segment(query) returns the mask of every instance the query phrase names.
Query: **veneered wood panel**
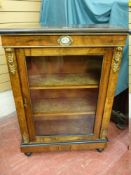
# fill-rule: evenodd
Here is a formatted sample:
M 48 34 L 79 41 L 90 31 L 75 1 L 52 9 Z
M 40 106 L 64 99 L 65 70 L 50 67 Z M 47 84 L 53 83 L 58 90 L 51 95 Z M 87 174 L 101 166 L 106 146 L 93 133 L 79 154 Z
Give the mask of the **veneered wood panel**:
M 26 49 L 25 47 L 25 55 L 28 56 L 44 56 L 42 55 L 47 56 L 57 56 L 60 55 L 58 56 L 62 55 L 60 56 L 69 55 L 95 55 L 97 53 L 99 55 L 103 55 L 105 52 L 105 48 L 79 48 L 67 48 L 69 49 L 65 51 L 65 49 L 61 47 L 61 48 L 58 49 L 54 48 L 44 48 L 42 49 L 38 48 L 34 48 Z
M 119 69 L 118 69 L 120 65 L 121 61 L 122 53 L 122 48 L 115 48 L 114 51 L 112 59 L 112 62 L 110 72 L 108 85 L 107 92 L 107 96 L 105 101 L 105 105 L 103 115 L 103 119 L 102 123 L 101 132 L 100 138 L 106 138 L 108 132 L 107 131 L 107 130 L 109 123 L 112 109 L 114 97 L 115 90 L 117 82 Z M 116 61 L 118 65 L 117 67 L 115 67 L 116 65 Z
M 13 49 L 11 50 L 6 50 L 6 56 L 8 60 L 8 57 L 11 57 L 13 61 L 14 64 L 15 62 L 15 73 L 10 72 L 10 76 L 12 87 L 14 97 L 16 106 L 16 108 L 18 115 L 18 121 L 19 119 L 21 133 L 23 140 L 24 143 L 29 143 L 29 137 L 27 125 L 26 121 L 24 108 L 23 99 L 21 91 L 19 75 L 18 72 L 16 59 L 15 54 Z
M 112 49 L 108 48 L 110 49 L 107 49 L 105 54 L 103 58 L 104 59 L 103 62 L 101 76 L 100 84 L 99 89 L 99 94 L 97 107 L 96 116 L 96 124 L 94 129 L 97 134 L 97 138 L 98 138 L 100 133 L 99 133 L 101 125 L 102 119 L 100 116 L 103 116 L 103 111 L 105 103 L 105 98 L 107 93 L 107 89 L 109 80 L 109 76 L 110 72 L 111 64 L 113 52 Z
M 120 35 L 118 36 L 113 35 L 109 36 L 100 35 L 94 37 L 90 36 L 83 37 L 78 35 L 79 36 L 73 36 L 73 42 L 74 40 L 76 45 L 72 44 L 70 48 L 64 47 L 59 46 L 57 42 L 58 37 L 54 35 L 52 36 L 47 36 L 46 40 L 44 40 L 45 36 L 34 34 L 36 35 L 28 35 L 26 40 L 25 35 L 18 36 L 17 41 L 15 36 L 10 36 L 6 38 L 11 39 L 10 43 L 13 48 L 16 43 L 18 48 L 13 49 L 9 48 L 6 49 L 6 53 L 8 60 L 8 65 L 10 69 L 10 74 L 16 105 L 17 106 L 18 118 L 20 123 L 21 133 L 23 138 L 23 142 L 22 146 L 27 148 L 25 148 L 24 152 L 30 151 L 39 151 L 44 150 L 43 146 L 49 145 L 44 149 L 49 150 L 69 150 L 76 150 L 84 148 L 102 148 L 106 145 L 107 139 L 106 140 L 108 126 L 114 97 L 114 92 L 116 84 L 118 74 L 117 72 L 119 67 L 122 48 L 121 45 L 124 46 L 125 42 L 125 35 L 118 34 Z M 78 53 L 78 55 L 83 54 L 88 55 L 92 53 L 94 55 L 101 55 L 102 53 L 106 54 L 105 59 L 108 58 L 107 63 L 105 60 L 104 64 L 102 74 L 103 81 L 99 85 L 103 87 L 101 90 L 100 96 L 102 100 L 99 101 L 99 105 L 102 109 L 98 111 L 98 117 L 95 123 L 98 125 L 97 132 L 98 137 L 93 140 L 94 133 L 91 133 L 90 136 L 91 140 L 86 140 L 79 141 L 79 145 L 76 145 L 77 143 L 73 141 L 69 143 L 65 141 L 63 147 L 59 145 L 59 139 L 65 139 L 63 135 L 57 135 L 57 138 L 53 136 L 49 137 L 49 135 L 44 137 L 49 141 L 48 136 L 52 144 L 52 148 L 50 144 L 44 145 L 43 142 L 43 136 L 38 136 L 35 131 L 35 139 L 30 136 L 33 136 L 33 128 L 31 125 L 32 119 L 32 109 L 30 103 L 30 95 L 29 86 L 27 75 L 27 69 L 25 61 L 25 56 L 31 55 L 34 50 L 34 55 L 37 53 L 42 56 L 43 55 L 53 53 L 60 55 L 64 54 L 65 55 L 73 54 L 74 55 Z M 58 48 L 52 47 L 52 43 Z M 107 96 L 106 101 L 104 98 L 106 94 Z M 41 148 L 40 141 L 43 145 Z M 113 58 L 113 50 L 115 53 Z M 110 52 L 107 55 L 106 51 Z M 112 58 L 112 64 L 110 67 L 111 61 Z M 103 114 L 103 107 L 104 109 L 104 117 Z M 70 139 L 73 137 L 69 135 Z M 23 48 L 27 46 L 27 49 Z M 44 48 L 40 46 L 46 46 Z M 108 67 L 106 70 L 106 65 Z M 108 75 L 110 71 L 110 76 Z M 101 131 L 101 136 L 99 135 Z M 33 142 L 34 144 L 32 148 Z M 87 143 L 91 143 L 87 145 Z M 54 39 L 52 38 L 57 37 Z M 37 48 L 33 47 L 36 46 Z M 67 145 L 70 144 L 71 146 Z M 16 42 L 13 41 L 16 40 Z M 106 76 L 106 78 L 103 77 Z
M 23 98 L 24 99 L 26 99 L 26 104 L 24 105 L 25 109 L 25 115 L 27 119 L 28 124 L 27 122 L 27 124 L 30 129 L 29 130 L 30 139 L 31 141 L 34 140 L 35 133 L 34 128 L 32 116 L 31 106 L 31 102 L 29 89 L 28 84 L 28 78 L 26 73 L 27 70 L 25 66 L 26 65 L 25 60 L 26 62 L 25 58 L 24 49 L 17 49 L 15 50 L 16 54 L 16 58 L 18 63 L 18 69 L 20 73 L 20 79 L 22 87 L 21 87 Z
M 103 53 L 105 53 L 105 49 L 106 50 L 106 54 L 104 56 L 104 63 L 103 67 L 101 85 L 102 89 L 100 88 L 101 93 L 100 94 L 99 106 L 100 104 L 101 106 L 97 107 L 101 109 L 97 111 L 99 115 L 98 116 L 96 122 L 97 126 L 95 129 L 95 135 L 97 132 L 97 136 L 98 138 L 100 128 L 103 111 L 104 104 L 105 100 L 104 98 L 106 94 L 106 90 L 108 82 L 108 78 L 110 67 L 112 55 L 112 49 L 108 48 L 104 49 L 98 48 L 65 48 L 56 48 L 58 49 L 50 48 L 46 48 L 46 49 L 39 49 L 39 52 L 44 55 L 45 55 L 45 50 L 46 50 L 47 54 L 53 53 L 55 51 L 59 56 L 59 53 L 63 55 L 64 54 L 60 51 L 62 50 L 64 51 L 66 55 L 71 54 L 73 53 L 74 55 L 78 53 L 74 51 L 76 50 L 80 53 L 78 54 L 83 54 L 85 51 L 85 54 L 89 54 L 93 53 L 95 55 Z M 26 78 L 26 73 L 24 60 L 25 58 L 23 49 L 16 49 L 17 51 L 17 59 L 19 64 L 19 68 L 21 80 L 22 84 L 23 84 L 22 89 L 24 97 L 26 97 L 26 102 L 29 108 L 30 104 L 30 99 L 28 89 L 28 82 Z M 29 116 L 31 112 L 30 112 L 28 108 L 28 119 L 26 119 L 30 121 L 27 121 L 31 124 L 32 122 Z M 58 141 L 59 139 L 58 138 L 54 140 L 56 141 L 56 140 Z M 29 52 L 30 54 L 30 49 L 27 49 Z M 32 131 L 31 134 L 34 133 L 34 131 Z M 41 51 L 43 50 L 43 54 Z M 35 54 L 31 55 L 34 56 L 34 55 Z M 36 49 L 31 49 L 34 50 Z M 106 80 L 106 84 L 105 82 Z M 104 92 L 103 90 L 104 88 Z M 107 73 L 104 73 L 105 72 Z M 31 128 L 31 125 L 30 126 Z
M 42 152 L 47 151 L 45 152 L 52 151 L 66 151 L 64 150 L 68 151 L 75 150 L 73 151 L 80 150 L 94 149 L 99 148 L 97 149 L 102 149 L 106 147 L 107 145 L 107 143 L 86 143 L 88 144 L 84 143 L 86 144 L 71 144 L 55 145 L 56 144 L 52 145 L 54 144 L 46 145 L 47 146 L 40 144 L 31 144 L 27 146 L 23 145 L 21 145 L 21 151 L 25 153 L 28 152 L 26 153 L 31 152 Z
M 30 36 L 22 35 L 4 35 L 2 38 L 3 47 L 4 46 L 12 46 L 16 47 L 27 46 L 36 46 L 43 47 L 41 46 L 52 47 L 61 47 L 59 43 L 58 44 L 58 39 L 61 37 L 57 35 L 50 36 L 44 35 L 45 36 L 39 35 L 33 35 L 35 36 L 29 35 Z M 120 46 L 124 46 L 125 44 L 125 40 L 127 36 L 125 35 L 112 35 L 110 38 L 109 35 L 105 36 L 106 35 L 100 35 L 98 38 L 98 36 L 94 34 L 94 35 L 85 36 L 81 35 L 82 36 L 73 35 L 72 38 L 73 41 L 71 45 L 69 46 L 76 47 L 98 47 L 105 46 L 103 47 L 115 46 L 119 45 Z
M 48 55 L 52 56 L 57 55 L 64 55 L 73 54 L 71 55 L 76 54 L 80 55 L 78 54 L 80 54 L 80 49 L 83 55 L 84 53 L 84 55 L 88 53 L 88 54 L 92 54 L 96 53 L 99 54 L 97 53 L 102 54 L 104 54 L 105 50 L 101 48 L 100 50 L 100 47 L 98 52 L 97 50 L 99 49 L 95 48 L 93 49 L 85 48 L 87 49 L 83 48 L 76 48 L 75 52 L 74 51 L 75 48 L 69 48 L 67 52 L 66 50 L 66 53 L 65 53 L 63 48 L 60 48 L 59 51 L 55 51 L 57 50 L 54 48 L 45 48 L 41 50 L 42 49 L 33 48 L 31 49 L 25 49 L 25 52 L 26 56 L 39 56 L 46 55 L 44 56 Z

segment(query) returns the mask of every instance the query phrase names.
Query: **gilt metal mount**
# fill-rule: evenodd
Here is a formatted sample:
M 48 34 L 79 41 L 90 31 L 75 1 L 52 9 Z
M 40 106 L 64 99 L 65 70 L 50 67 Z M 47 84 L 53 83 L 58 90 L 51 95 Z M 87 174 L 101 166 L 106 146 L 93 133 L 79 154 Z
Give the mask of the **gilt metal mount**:
M 25 144 L 29 143 L 29 137 L 28 136 L 24 131 L 23 136 L 23 141 Z
M 103 129 L 102 132 L 101 138 L 104 139 L 107 137 L 108 130 L 107 129 Z
M 114 73 L 118 72 L 120 68 L 120 64 L 122 55 L 123 47 L 117 47 L 115 50 L 114 56 L 113 59 L 113 71 Z
M 12 75 L 15 75 L 16 71 L 16 63 L 14 57 L 14 53 L 12 48 L 7 48 L 5 49 L 7 60 L 9 71 Z

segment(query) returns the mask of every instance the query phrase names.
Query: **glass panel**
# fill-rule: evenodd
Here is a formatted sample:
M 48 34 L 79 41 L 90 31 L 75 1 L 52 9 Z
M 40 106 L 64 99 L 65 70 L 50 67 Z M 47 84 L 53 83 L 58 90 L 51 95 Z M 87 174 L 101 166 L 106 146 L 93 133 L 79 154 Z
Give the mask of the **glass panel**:
M 59 87 L 64 86 L 66 87 L 73 86 L 77 87 L 82 86 L 87 86 L 91 85 L 95 87 L 99 86 L 98 85 L 101 71 L 101 62 L 102 60 L 100 56 L 97 57 L 93 56 L 56 56 L 54 57 L 48 56 L 44 57 L 28 57 L 27 60 L 27 66 L 28 70 L 30 87 L 34 89 L 36 88 L 40 88 Z
M 102 60 L 102 56 L 62 56 L 55 57 L 26 57 L 29 86 L 31 93 L 32 110 L 36 135 L 40 136 L 67 135 L 88 135 L 93 134 L 94 125 L 95 121 L 95 116 L 97 104 L 100 77 L 101 73 Z

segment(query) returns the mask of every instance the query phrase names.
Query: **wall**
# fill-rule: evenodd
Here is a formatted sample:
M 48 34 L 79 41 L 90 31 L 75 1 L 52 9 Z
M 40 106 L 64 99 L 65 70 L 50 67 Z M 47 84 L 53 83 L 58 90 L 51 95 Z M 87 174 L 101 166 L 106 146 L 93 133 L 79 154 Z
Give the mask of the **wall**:
M 19 25 L 29 23 L 34 23 L 34 24 L 39 22 L 39 19 L 41 0 L 1 0 L 0 3 L 0 27 L 7 27 L 10 25 Z M 6 61 L 3 48 L 1 46 L 1 37 L 0 40 L 0 92 L 2 92 L 10 89 L 11 88 L 8 71 L 6 63 Z
M 0 0 L 0 27 L 7 27 L 11 24 L 12 25 L 17 25 L 29 23 L 37 23 L 39 20 L 39 14 L 41 2 L 41 0 Z M 1 46 L 1 38 L 0 41 L 0 92 L 3 92 L 10 89 L 11 87 L 9 79 L 9 76 L 5 58 L 4 51 Z M 131 48 L 129 50 L 129 88 L 131 93 Z M 129 9 L 129 24 L 131 30 L 131 7 Z M 131 35 L 130 37 L 130 43 L 129 41 L 130 48 L 131 46 Z M 130 1 L 130 6 L 131 6 L 131 2 Z
M 40 10 L 41 0 L 0 0 L 0 27 L 7 27 L 10 25 L 20 25 L 28 23 L 33 23 L 34 25 L 39 22 L 39 18 Z M 1 45 L 1 37 L 0 39 L 0 118 L 9 114 L 15 111 L 15 108 L 14 101 L 11 89 L 10 81 L 9 77 L 8 70 L 5 57 L 4 50 Z

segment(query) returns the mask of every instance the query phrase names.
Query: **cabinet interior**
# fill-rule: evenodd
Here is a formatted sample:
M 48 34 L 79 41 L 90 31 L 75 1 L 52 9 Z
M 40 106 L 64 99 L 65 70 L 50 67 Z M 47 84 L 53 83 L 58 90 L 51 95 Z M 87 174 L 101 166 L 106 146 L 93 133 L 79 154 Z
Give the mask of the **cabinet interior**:
M 26 61 L 28 78 L 30 91 L 32 112 L 34 123 L 36 135 L 41 136 L 52 135 L 88 135 L 93 134 L 97 104 L 99 90 L 99 86 L 102 66 L 103 56 L 55 56 L 31 57 L 26 57 Z

